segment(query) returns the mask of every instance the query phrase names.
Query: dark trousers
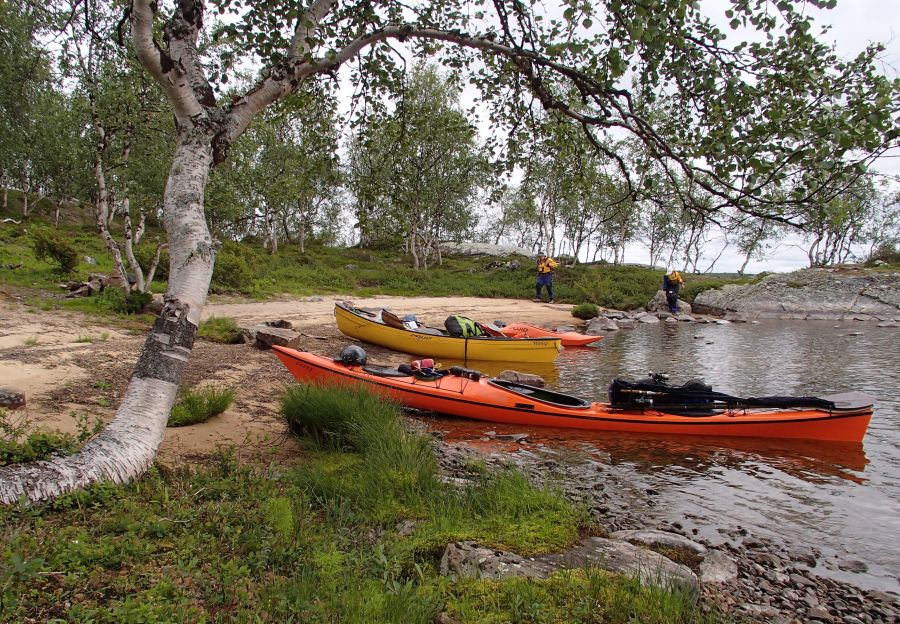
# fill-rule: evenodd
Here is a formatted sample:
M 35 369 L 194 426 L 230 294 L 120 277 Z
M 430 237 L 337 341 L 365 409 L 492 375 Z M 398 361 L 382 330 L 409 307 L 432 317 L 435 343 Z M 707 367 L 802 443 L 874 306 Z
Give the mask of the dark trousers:
M 536 289 L 536 298 L 541 300 L 542 286 L 546 286 L 549 297 L 549 300 L 555 300 L 552 281 L 552 273 L 539 273 L 537 278 Z
M 666 298 L 668 306 L 670 312 L 674 314 L 678 311 L 678 300 L 679 292 L 676 290 L 667 290 L 666 293 Z

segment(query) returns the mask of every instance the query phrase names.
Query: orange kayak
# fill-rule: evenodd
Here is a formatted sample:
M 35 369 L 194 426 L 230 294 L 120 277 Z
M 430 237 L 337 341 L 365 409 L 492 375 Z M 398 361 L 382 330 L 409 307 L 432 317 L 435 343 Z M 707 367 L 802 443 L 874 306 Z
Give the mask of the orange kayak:
M 561 344 L 566 347 L 577 346 L 584 346 L 603 339 L 603 335 L 591 335 L 581 334 L 577 332 L 559 332 L 524 323 L 516 323 L 499 328 L 499 331 L 509 338 L 557 338 L 561 339 Z
M 821 397 L 833 403 L 834 408 L 758 408 L 724 409 L 703 416 L 674 414 L 652 409 L 623 409 L 544 389 L 482 376 L 477 379 L 451 374 L 438 379 L 424 380 L 387 367 L 348 365 L 306 352 L 275 346 L 273 351 L 297 380 L 310 383 L 364 384 L 407 407 L 485 421 L 521 425 L 644 433 L 789 438 L 860 442 L 864 437 L 873 412 L 872 398 L 856 392 Z

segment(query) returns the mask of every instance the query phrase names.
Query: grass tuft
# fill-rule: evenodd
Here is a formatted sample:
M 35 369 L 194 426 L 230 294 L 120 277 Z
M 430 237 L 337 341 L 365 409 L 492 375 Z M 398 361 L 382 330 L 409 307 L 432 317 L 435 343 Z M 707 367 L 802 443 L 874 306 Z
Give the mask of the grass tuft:
M 587 320 L 597 317 L 599 314 L 599 309 L 597 305 L 592 303 L 582 303 L 582 304 L 575 305 L 571 311 L 572 316 L 580 319 Z
M 203 422 L 223 412 L 231 405 L 235 394 L 233 389 L 208 387 L 198 390 L 188 390 L 176 403 L 169 417 L 168 426 L 173 427 L 186 426 Z
M 199 337 L 215 342 L 227 344 L 234 344 L 239 342 L 240 334 L 240 329 L 232 318 L 228 317 L 213 317 L 201 322 L 198 333 Z

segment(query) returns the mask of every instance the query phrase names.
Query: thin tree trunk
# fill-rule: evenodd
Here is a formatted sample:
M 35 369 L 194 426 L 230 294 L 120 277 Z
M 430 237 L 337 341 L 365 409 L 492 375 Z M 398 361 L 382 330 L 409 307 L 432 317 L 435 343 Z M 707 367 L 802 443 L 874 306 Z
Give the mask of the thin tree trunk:
M 125 236 L 125 254 L 130 268 L 134 275 L 135 280 L 135 284 L 134 288 L 141 293 L 145 292 L 144 275 L 139 263 L 133 253 L 133 234 L 130 213 L 129 198 L 126 196 L 123 202 L 123 206 L 122 210 L 124 222 Z M 128 281 L 126 275 L 126 282 Z
M 98 147 L 95 157 L 94 173 L 98 191 L 96 209 L 96 218 L 98 231 L 113 259 L 115 267 L 123 281 L 123 290 L 127 295 L 130 291 L 130 287 L 119 247 L 111 235 L 108 228 L 109 195 L 103 168 L 102 149 Z
M 407 242 L 410 251 L 413 257 L 413 266 L 414 270 L 419 270 L 419 259 L 416 248 L 415 240 L 416 234 L 414 230 L 411 230 L 407 238 Z
M 148 269 L 146 280 L 146 292 L 149 292 L 153 280 L 160 260 L 162 250 L 168 248 L 168 244 L 164 243 L 159 243 L 157 246 L 154 257 Z
M 164 205 L 166 226 L 170 243 L 170 278 L 164 308 L 149 334 L 115 418 L 98 437 L 90 441 L 72 456 L 0 468 L 0 503 L 13 504 L 22 497 L 34 501 L 46 500 L 100 481 L 126 482 L 143 474 L 154 461 L 182 375 L 194 343 L 214 264 L 214 247 L 204 219 L 203 202 L 211 161 L 210 136 L 180 138 L 166 187 Z

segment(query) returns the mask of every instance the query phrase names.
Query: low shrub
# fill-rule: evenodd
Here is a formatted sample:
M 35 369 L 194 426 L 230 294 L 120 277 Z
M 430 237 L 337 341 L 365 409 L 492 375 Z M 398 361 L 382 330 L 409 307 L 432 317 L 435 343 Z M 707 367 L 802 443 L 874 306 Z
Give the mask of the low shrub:
M 174 427 L 186 426 L 207 421 L 214 416 L 223 413 L 231 404 L 235 395 L 234 390 L 229 388 L 208 387 L 198 390 L 190 390 L 184 393 L 173 408 L 167 426 Z
M 234 344 L 240 341 L 240 329 L 232 318 L 228 317 L 216 317 L 214 316 L 201 322 L 198 333 L 199 337 L 215 342 L 227 344 Z
M 213 289 L 246 293 L 252 290 L 254 276 L 246 260 L 240 256 L 223 249 L 216 257 L 212 280 Z
M 599 309 L 597 305 L 592 303 L 583 303 L 573 307 L 571 313 L 574 317 L 585 320 L 591 319 L 597 317 L 599 314 Z
M 396 406 L 385 399 L 374 394 L 361 387 L 337 388 L 327 385 L 301 385 L 291 387 L 281 398 L 281 410 L 292 430 L 296 433 L 308 436 L 322 448 L 328 450 L 344 450 L 362 452 L 373 443 L 375 437 L 385 439 L 400 432 L 396 418 Z
M 101 431 L 103 424 L 98 418 L 91 425 L 86 414 L 70 414 L 76 421 L 76 434 L 45 430 L 33 430 L 29 421 L 25 418 L 14 419 L 4 410 L 0 409 L 0 466 L 11 464 L 49 459 L 54 455 L 68 455 L 76 451 L 80 445 Z
M 85 298 L 81 301 L 97 311 L 118 314 L 127 314 L 131 315 L 140 313 L 152 301 L 153 297 L 151 293 L 132 292 L 127 295 L 119 288 L 108 287 L 97 296 Z
M 39 228 L 32 231 L 31 236 L 35 256 L 40 260 L 56 265 L 55 271 L 63 275 L 72 273 L 78 264 L 79 258 L 78 250 L 74 247 L 64 235 L 59 232 L 49 229 Z
M 136 314 L 142 312 L 147 305 L 152 302 L 153 298 L 152 293 L 146 292 L 132 292 L 125 296 L 122 305 L 119 311 L 128 314 Z

